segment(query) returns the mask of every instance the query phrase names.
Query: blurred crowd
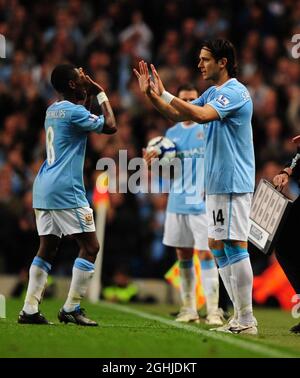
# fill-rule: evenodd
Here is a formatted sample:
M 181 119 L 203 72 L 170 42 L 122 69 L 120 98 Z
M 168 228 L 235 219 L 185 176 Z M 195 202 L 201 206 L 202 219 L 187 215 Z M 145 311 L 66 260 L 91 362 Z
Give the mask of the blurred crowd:
M 55 94 L 49 82 L 51 71 L 58 63 L 69 62 L 81 67 L 103 86 L 109 97 L 117 118 L 118 132 L 115 136 L 89 135 L 85 167 L 85 181 L 88 198 L 91 200 L 97 174 L 95 170 L 97 160 L 102 157 L 118 158 L 119 149 L 128 150 L 128 159 L 140 156 L 142 148 L 151 137 L 164 134 L 171 123 L 156 112 L 140 92 L 132 70 L 141 58 L 155 64 L 168 90 L 174 94 L 179 86 L 188 82 L 194 82 L 202 93 L 209 84 L 203 81 L 197 67 L 200 43 L 203 39 L 223 37 L 231 40 L 237 47 L 239 66 L 239 78 L 249 88 L 254 104 L 253 126 L 258 180 L 262 177 L 271 179 L 295 152 L 291 137 L 300 133 L 300 63 L 292 55 L 292 36 L 300 33 L 300 0 L 251 1 L 207 0 L 158 0 L 146 1 L 130 0 L 60 1 L 0 0 L 0 33 L 6 37 L 6 58 L 0 61 L 0 272 L 16 273 L 30 263 L 38 248 L 34 216 L 31 206 L 33 180 L 45 156 L 45 137 L 43 125 L 46 107 L 55 100 Z M 161 243 L 166 202 L 166 194 L 119 194 L 110 195 L 104 246 L 104 280 L 108 281 L 118 269 L 136 277 L 162 277 L 175 259 L 174 252 L 165 248 Z M 66 238 L 62 243 L 56 267 L 56 274 L 69 274 L 77 251 L 73 241 Z M 254 268 L 259 270 L 264 257 L 253 256 Z M 298 194 L 297 184 L 289 187 L 292 197 Z

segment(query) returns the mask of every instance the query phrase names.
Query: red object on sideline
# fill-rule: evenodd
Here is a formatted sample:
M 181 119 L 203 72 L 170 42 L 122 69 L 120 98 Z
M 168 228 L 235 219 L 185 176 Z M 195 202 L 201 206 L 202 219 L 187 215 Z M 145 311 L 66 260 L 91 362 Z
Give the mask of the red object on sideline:
M 273 297 L 277 299 L 279 303 L 281 308 L 286 310 L 290 310 L 294 305 L 291 300 L 295 292 L 288 280 L 284 272 L 280 266 L 277 260 L 276 260 L 260 275 L 254 277 L 253 290 L 253 299 L 259 304 L 264 304 L 269 297 Z

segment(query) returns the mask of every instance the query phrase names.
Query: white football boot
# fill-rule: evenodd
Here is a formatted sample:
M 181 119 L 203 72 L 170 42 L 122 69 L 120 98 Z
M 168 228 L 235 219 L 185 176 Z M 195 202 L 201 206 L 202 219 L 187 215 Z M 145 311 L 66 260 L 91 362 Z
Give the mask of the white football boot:
M 258 330 L 257 327 L 254 322 L 250 322 L 252 323 L 245 324 L 241 324 L 239 323 L 235 326 L 233 326 L 229 328 L 229 332 L 233 334 L 241 334 L 256 335 L 258 334 Z
M 189 322 L 194 322 L 199 323 L 200 321 L 199 316 L 197 311 L 192 308 L 186 307 L 181 307 L 180 311 L 175 320 L 175 321 L 180 322 L 188 323 Z
M 228 333 L 232 333 L 228 330 L 232 327 L 234 327 L 238 325 L 238 322 L 236 317 L 232 316 L 228 321 L 227 323 L 220 327 L 212 328 L 209 330 L 211 331 L 223 332 Z
M 247 324 L 240 324 L 237 319 L 238 318 L 232 317 L 228 322 L 228 323 L 221 327 L 209 329 L 213 331 L 236 334 L 244 334 L 257 335 L 258 333 L 257 325 L 257 321 L 255 317 L 253 317 L 253 321 Z
M 220 308 L 217 309 L 217 310 L 207 314 L 205 322 L 206 324 L 211 325 L 222 326 L 224 323 L 225 319 L 223 310 Z

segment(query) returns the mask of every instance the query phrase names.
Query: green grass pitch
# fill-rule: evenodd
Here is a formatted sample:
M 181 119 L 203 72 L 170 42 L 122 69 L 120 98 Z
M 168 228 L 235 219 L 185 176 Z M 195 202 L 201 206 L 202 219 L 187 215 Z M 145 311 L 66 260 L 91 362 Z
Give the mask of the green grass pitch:
M 256 309 L 255 314 L 259 323 L 259 336 L 252 336 L 223 334 L 209 331 L 209 327 L 204 324 L 182 325 L 175 322 L 169 313 L 175 310 L 174 306 L 160 305 L 130 305 L 126 306 L 101 303 L 94 305 L 87 303 L 83 304 L 89 316 L 100 323 L 99 327 L 91 328 L 79 327 L 72 324 L 65 325 L 58 322 L 56 315 L 62 304 L 59 300 L 45 300 L 40 308 L 48 319 L 55 322 L 53 326 L 19 325 L 16 321 L 18 312 L 22 306 L 21 301 L 9 299 L 7 303 L 7 319 L 0 319 L 0 357 L 86 357 L 109 358 L 132 358 L 136 357 L 159 358 L 259 357 L 300 357 L 300 336 L 289 334 L 288 329 L 298 321 L 292 318 L 290 313 L 274 309 Z

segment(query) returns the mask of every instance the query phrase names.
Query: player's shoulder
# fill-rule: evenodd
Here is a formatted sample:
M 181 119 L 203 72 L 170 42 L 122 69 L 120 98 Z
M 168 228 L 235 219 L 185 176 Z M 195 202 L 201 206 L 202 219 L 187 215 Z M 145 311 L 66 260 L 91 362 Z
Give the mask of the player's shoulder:
M 63 101 L 56 101 L 51 104 L 47 109 L 47 111 L 63 110 L 64 111 L 72 112 L 79 107 L 84 107 L 81 105 L 77 105 L 71 102 L 66 100 L 61 100 Z
M 220 99 L 220 96 L 225 96 L 231 99 L 232 100 L 239 101 L 243 100 L 246 101 L 251 99 L 249 92 L 246 86 L 239 81 L 235 78 L 232 78 L 216 92 L 216 94 Z
M 242 93 L 246 91 L 248 92 L 248 90 L 246 86 L 235 78 L 232 78 L 221 87 L 220 90 L 222 92 L 227 92 L 232 94 L 237 93 Z
M 225 87 L 225 88 L 239 90 L 244 91 L 242 90 L 247 90 L 246 86 L 238 80 L 235 78 L 233 78 L 228 81 L 228 85 L 226 86 Z
M 66 118 L 69 114 L 70 116 L 70 105 L 71 103 L 67 101 L 56 101 L 51 104 L 50 104 L 46 110 L 46 119 L 57 118 Z

